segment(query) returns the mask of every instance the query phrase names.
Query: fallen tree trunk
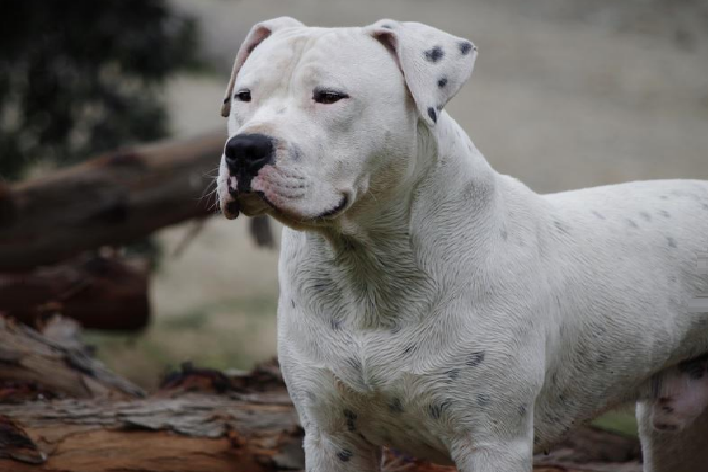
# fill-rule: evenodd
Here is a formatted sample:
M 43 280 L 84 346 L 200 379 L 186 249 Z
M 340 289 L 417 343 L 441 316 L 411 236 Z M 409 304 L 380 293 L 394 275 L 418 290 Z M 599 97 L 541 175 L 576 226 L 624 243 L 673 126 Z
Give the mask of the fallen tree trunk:
M 283 394 L 267 393 L 236 398 L 212 395 L 190 395 L 177 399 L 156 398 L 138 401 L 109 403 L 88 401 L 35 402 L 12 408 L 0 407 L 0 414 L 12 418 L 34 446 L 34 454 L 28 454 L 26 446 L 19 458 L 9 450 L 4 454 L 15 459 L 0 460 L 0 471 L 14 472 L 29 471 L 95 472 L 110 470 L 156 472 L 261 472 L 304 468 L 301 433 L 287 395 Z
M 77 338 L 78 326 L 69 320 L 56 319 L 51 321 L 46 328 L 48 336 L 44 336 L 33 329 L 4 318 L 0 317 L 0 401 L 15 403 L 24 399 L 49 398 L 136 398 L 144 395 L 141 389 L 109 371 L 99 361 L 95 360 Z
M 205 218 L 215 211 L 215 200 L 204 195 L 210 181 L 205 177 L 217 168 L 224 143 L 224 134 L 219 132 L 183 141 L 172 141 L 109 153 L 97 158 L 42 178 L 0 188 L 0 272 L 21 271 L 59 262 L 86 250 L 106 246 L 118 246 L 140 239 L 163 227 L 195 218 Z
M 185 366 L 183 372 L 170 375 L 163 383 L 163 389 L 149 399 L 128 401 L 68 400 L 48 402 L 32 402 L 11 406 L 0 406 L 0 472 L 100 472 L 107 471 L 164 472 L 273 472 L 291 470 L 304 470 L 303 433 L 276 366 L 272 363 L 247 375 L 228 376 L 216 371 Z M 562 457 L 538 456 L 534 468 L 535 472 L 640 472 L 641 468 L 636 460 L 637 440 L 587 428 L 574 433 L 559 451 Z M 389 450 L 386 454 L 385 472 L 455 472 L 455 467 L 435 465 L 406 457 Z M 607 463 L 608 458 L 631 462 Z M 573 447 L 586 449 L 574 452 Z
M 49 400 L 53 396 L 43 396 L 42 400 L 0 405 L 0 472 L 272 472 L 304 469 L 303 432 L 275 361 L 258 367 L 253 372 L 226 374 L 185 364 L 182 371 L 166 376 L 159 392 L 147 399 L 124 399 L 141 393 L 125 381 L 111 374 L 87 355 L 78 339 L 78 325 L 64 320 L 55 320 L 45 328 L 45 337 L 27 327 L 6 322 L 0 324 L 0 385 L 11 383 L 15 386 L 44 381 L 43 388 L 50 392 L 59 390 L 75 399 Z M 636 439 L 618 437 L 608 433 L 587 429 L 574 434 L 561 448 L 561 456 L 540 456 L 534 469 L 538 472 L 640 472 L 636 461 L 622 464 L 594 463 L 576 464 L 575 460 L 634 460 L 637 453 Z M 454 472 L 454 467 L 432 465 L 386 450 L 385 472 Z M 18 399 L 17 395 L 3 395 L 0 388 L 0 402 Z M 50 384 L 43 376 L 59 380 Z M 116 400 L 115 391 L 123 395 Z
M 56 266 L 42 267 L 26 273 L 0 274 L 0 312 L 31 326 L 38 328 L 47 317 L 57 313 L 77 321 L 86 329 L 117 330 L 137 330 L 145 328 L 149 324 L 150 314 L 148 272 L 146 264 L 131 264 L 118 258 L 93 255 L 80 257 Z
M 110 403 L 91 401 L 35 402 L 12 408 L 0 406 L 0 417 L 14 425 L 13 437 L 25 440 L 4 441 L 14 445 L 0 452 L 0 471 L 13 472 L 91 472 L 114 471 L 167 472 L 270 472 L 290 470 L 304 470 L 304 454 L 302 450 L 302 432 L 287 394 L 281 391 L 244 394 L 220 395 L 189 394 L 175 399 L 154 398 L 143 400 Z M 533 468 L 537 472 L 640 472 L 639 463 L 615 464 L 576 464 L 569 462 L 546 463 L 542 460 Z M 406 459 L 389 452 L 384 470 L 391 472 L 454 472 L 455 468 Z M 3 441 L 0 426 L 0 446 Z

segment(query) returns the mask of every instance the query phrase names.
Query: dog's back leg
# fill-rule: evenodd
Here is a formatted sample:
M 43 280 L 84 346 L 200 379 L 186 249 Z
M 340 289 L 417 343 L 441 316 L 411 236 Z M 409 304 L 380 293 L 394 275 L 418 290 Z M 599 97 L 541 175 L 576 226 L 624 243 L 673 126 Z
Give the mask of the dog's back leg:
M 652 397 L 637 404 L 637 414 L 645 464 L 644 472 L 708 472 L 708 356 L 685 362 L 658 375 Z

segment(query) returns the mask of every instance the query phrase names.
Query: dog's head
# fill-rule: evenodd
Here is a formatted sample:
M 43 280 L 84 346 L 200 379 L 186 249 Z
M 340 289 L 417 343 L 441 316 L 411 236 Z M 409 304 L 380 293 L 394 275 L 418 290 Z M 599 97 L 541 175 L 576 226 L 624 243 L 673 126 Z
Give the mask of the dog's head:
M 259 23 L 253 27 L 238 51 L 222 107 L 222 115 L 228 118 L 228 136 L 221 162 L 218 186 L 221 205 L 226 216 L 233 219 L 240 211 L 248 215 L 268 213 L 291 227 L 305 228 L 331 224 L 356 207 L 366 194 L 374 199 L 402 184 L 411 171 L 418 144 L 418 124 L 435 128 L 441 109 L 471 75 L 477 48 L 469 41 L 422 24 L 384 20 L 363 28 L 309 28 L 294 19 L 283 17 Z

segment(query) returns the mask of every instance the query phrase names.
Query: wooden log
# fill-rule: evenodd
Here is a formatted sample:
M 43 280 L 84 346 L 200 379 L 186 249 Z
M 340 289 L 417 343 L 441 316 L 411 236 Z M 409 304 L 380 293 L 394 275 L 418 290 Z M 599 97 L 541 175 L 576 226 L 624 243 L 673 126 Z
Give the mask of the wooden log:
M 150 317 L 150 305 L 148 291 L 148 270 L 146 264 L 140 259 L 127 260 L 101 255 L 85 255 L 55 266 L 43 267 L 24 273 L 0 274 L 0 312 L 33 327 L 39 327 L 46 318 L 56 313 L 79 322 L 84 328 L 107 330 L 138 330 L 147 327 Z
M 19 271 L 59 262 L 85 250 L 108 246 L 120 246 L 142 238 L 163 227 L 195 218 L 205 218 L 214 212 L 216 208 L 213 197 L 205 196 L 210 180 L 205 176 L 217 169 L 225 138 L 222 131 L 183 141 L 167 141 L 162 143 L 109 153 L 76 166 L 59 171 L 45 177 L 0 188 L 0 272 Z M 261 237 L 268 241 L 268 237 L 262 234 L 263 229 L 259 227 Z
M 170 375 L 164 380 L 162 390 L 148 399 L 125 401 L 72 400 L 33 402 L 10 406 L 0 405 L 0 472 L 93 472 L 116 471 L 165 472 L 270 472 L 304 469 L 303 433 L 275 362 L 258 367 L 253 373 L 230 375 L 185 364 L 181 372 Z M 535 472 L 640 472 L 639 462 L 613 463 L 601 462 L 602 457 L 635 459 L 636 439 L 623 438 L 599 431 L 589 430 L 574 434 L 580 438 L 564 443 L 565 460 L 550 456 L 538 457 Z M 454 467 L 430 464 L 387 451 L 384 472 L 454 472 Z M 609 452 L 595 446 L 588 452 L 574 453 L 567 448 L 589 440 L 610 448 Z M 572 461 L 583 455 L 594 463 L 578 464 Z
M 0 418 L 5 417 L 20 428 L 13 436 L 26 438 L 16 442 L 21 446 L 20 451 L 0 449 L 0 472 L 42 471 L 47 472 L 93 472 L 112 471 L 173 472 L 267 472 L 304 469 L 304 454 L 301 447 L 303 433 L 285 390 L 268 392 L 223 395 L 189 394 L 173 399 L 158 398 L 112 403 L 89 401 L 34 402 L 15 407 L 0 406 Z M 607 463 L 577 464 L 559 462 L 554 464 L 540 463 L 533 468 L 537 472 L 640 472 L 639 463 L 611 464 Z M 455 467 L 436 465 L 400 457 L 389 451 L 384 470 L 390 472 L 455 472 Z M 3 441 L 0 427 L 0 446 Z
M 25 399 L 70 397 L 75 398 L 133 398 L 145 395 L 141 389 L 109 371 L 87 351 L 75 337 L 78 329 L 68 320 L 55 320 L 46 327 L 52 336 L 44 336 L 33 329 L 0 316 L 0 401 L 15 403 Z

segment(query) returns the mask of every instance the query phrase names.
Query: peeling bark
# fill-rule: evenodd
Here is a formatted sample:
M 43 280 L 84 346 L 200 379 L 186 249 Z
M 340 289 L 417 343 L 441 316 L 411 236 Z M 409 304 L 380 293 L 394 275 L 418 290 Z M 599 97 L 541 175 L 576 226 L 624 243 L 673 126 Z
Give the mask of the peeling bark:
M 7 319 L 0 317 L 0 400 L 15 402 L 26 399 L 71 397 L 76 398 L 133 398 L 145 395 L 141 389 L 109 371 L 82 346 L 71 345 L 63 339 L 51 339 L 30 328 Z

